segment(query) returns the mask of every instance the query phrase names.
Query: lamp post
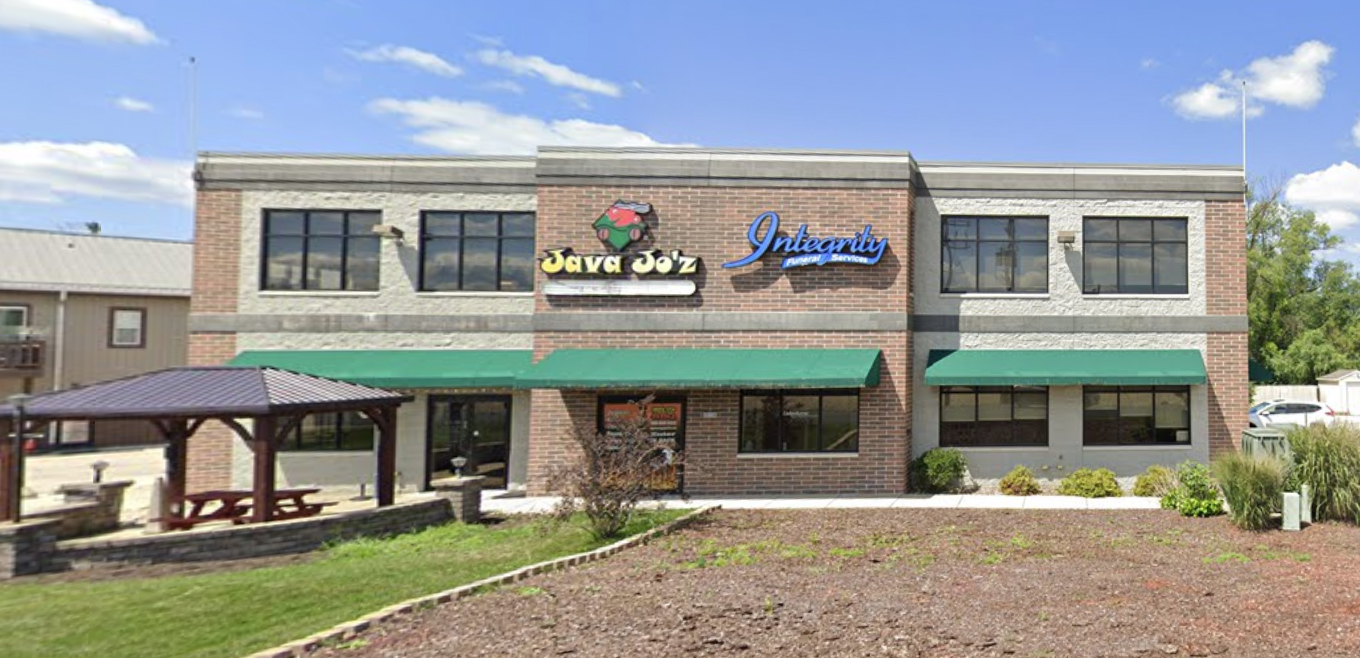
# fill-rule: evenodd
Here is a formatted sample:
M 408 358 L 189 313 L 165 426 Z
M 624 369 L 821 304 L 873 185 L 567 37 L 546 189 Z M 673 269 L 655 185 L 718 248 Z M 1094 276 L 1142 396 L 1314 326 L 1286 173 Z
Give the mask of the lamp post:
M 14 410 L 14 440 L 7 446 L 11 450 L 12 472 L 15 481 L 10 487 L 14 500 L 10 502 L 13 506 L 14 520 L 18 521 L 24 483 L 24 450 L 23 446 L 26 421 L 25 413 L 27 404 L 32 396 L 25 394 L 15 394 L 8 397 L 7 401 Z

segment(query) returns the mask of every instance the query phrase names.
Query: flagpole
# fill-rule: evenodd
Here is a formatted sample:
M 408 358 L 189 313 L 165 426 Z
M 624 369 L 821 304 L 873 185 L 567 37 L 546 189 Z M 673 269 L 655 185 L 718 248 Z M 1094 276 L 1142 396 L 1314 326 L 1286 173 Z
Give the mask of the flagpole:
M 1247 166 L 1248 161 L 1247 142 L 1247 122 L 1248 100 L 1248 82 L 1243 78 L 1242 84 L 1241 123 L 1242 145 L 1242 163 L 1244 182 L 1244 208 L 1248 202 L 1248 187 Z

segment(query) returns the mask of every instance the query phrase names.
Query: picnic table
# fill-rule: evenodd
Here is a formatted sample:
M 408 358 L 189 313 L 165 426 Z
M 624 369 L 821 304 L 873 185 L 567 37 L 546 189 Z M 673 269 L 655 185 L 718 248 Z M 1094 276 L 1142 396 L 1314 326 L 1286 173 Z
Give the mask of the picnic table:
M 248 490 L 214 490 L 184 495 L 182 502 L 185 507 L 183 517 L 162 519 L 169 529 L 188 529 L 200 524 L 219 521 L 230 521 L 235 524 L 249 523 L 254 493 Z M 320 493 L 319 487 L 275 490 L 272 502 L 274 521 L 308 517 L 318 514 L 325 508 L 337 503 L 308 501 L 307 496 Z

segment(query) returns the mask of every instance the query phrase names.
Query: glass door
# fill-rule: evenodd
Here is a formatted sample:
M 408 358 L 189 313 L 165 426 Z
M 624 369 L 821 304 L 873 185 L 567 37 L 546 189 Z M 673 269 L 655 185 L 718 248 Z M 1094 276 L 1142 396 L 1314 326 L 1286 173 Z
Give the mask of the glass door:
M 461 457 L 467 461 L 461 468 L 462 475 L 478 475 L 486 478 L 482 487 L 490 489 L 504 489 L 508 483 L 508 466 L 510 451 L 510 420 L 511 398 L 507 396 L 429 396 L 429 424 L 427 435 L 429 450 L 429 479 L 436 479 L 454 476 L 454 460 Z

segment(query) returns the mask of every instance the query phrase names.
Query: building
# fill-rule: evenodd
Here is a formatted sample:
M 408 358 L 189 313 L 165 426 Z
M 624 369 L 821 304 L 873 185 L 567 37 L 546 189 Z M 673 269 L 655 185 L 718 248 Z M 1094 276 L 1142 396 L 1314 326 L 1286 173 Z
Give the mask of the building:
M 207 153 L 200 156 L 190 361 L 265 364 L 410 391 L 417 399 L 400 410 L 398 462 L 406 488 L 421 488 L 460 455 L 495 486 L 543 491 L 554 469 L 572 457 L 572 428 L 607 431 L 610 417 L 640 413 L 631 401 L 654 395 L 644 414 L 685 449 L 688 464 L 674 482 L 691 493 L 901 492 L 908 487 L 910 459 L 940 445 L 963 449 L 976 477 L 993 478 L 1022 463 L 1053 479 L 1081 466 L 1106 466 L 1128 476 L 1153 463 L 1173 464 L 1231 448 L 1247 411 L 1244 183 L 1239 167 L 920 163 L 902 152 L 544 148 L 534 157 L 387 157 Z M 311 418 L 286 441 L 281 477 L 292 484 L 351 484 L 372 481 L 371 430 L 356 418 Z M 228 486 L 249 478 L 246 448 L 218 430 L 190 447 L 194 486 Z
M 13 394 L 51 391 L 184 364 L 187 358 L 189 301 L 191 285 L 192 244 L 183 242 L 17 229 L 0 229 L 0 399 Z M 96 423 L 68 423 L 48 429 L 48 447 L 104 447 L 158 442 L 160 437 L 144 422 L 103 421 Z

